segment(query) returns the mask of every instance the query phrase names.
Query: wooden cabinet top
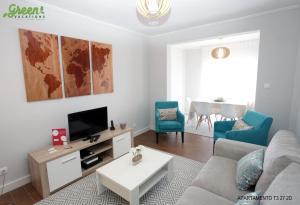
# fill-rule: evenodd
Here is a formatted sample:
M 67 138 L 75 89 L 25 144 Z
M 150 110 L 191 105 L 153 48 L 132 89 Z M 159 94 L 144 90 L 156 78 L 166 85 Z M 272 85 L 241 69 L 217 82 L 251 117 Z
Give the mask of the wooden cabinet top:
M 65 149 L 63 145 L 59 146 L 49 146 L 45 147 L 42 149 L 29 153 L 29 157 L 36 161 L 38 163 L 44 163 L 58 158 L 73 152 L 81 150 L 99 143 L 106 141 L 124 133 L 128 132 L 132 132 L 132 128 L 119 129 L 121 128 L 115 128 L 117 129 L 113 131 L 109 130 L 104 131 L 100 133 L 101 135 L 98 141 L 92 143 L 91 144 L 89 140 L 85 141 L 80 140 L 69 143 L 71 147 L 70 149 Z M 51 153 L 50 154 L 48 150 L 52 147 L 53 147 L 58 151 Z

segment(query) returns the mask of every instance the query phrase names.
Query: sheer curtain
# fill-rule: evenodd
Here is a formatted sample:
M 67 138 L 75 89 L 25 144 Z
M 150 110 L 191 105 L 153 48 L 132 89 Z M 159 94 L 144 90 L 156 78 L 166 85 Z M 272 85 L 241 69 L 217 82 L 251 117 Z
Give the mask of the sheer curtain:
M 198 93 L 201 100 L 206 100 L 210 101 L 220 97 L 224 98 L 228 102 L 241 104 L 245 104 L 253 106 L 255 101 L 257 74 L 259 44 L 259 40 L 248 40 L 250 41 L 239 42 L 222 45 L 201 47 L 201 54 L 201 75 L 199 78 L 200 84 Z M 211 55 L 211 50 L 219 46 L 225 46 L 229 48 L 231 52 L 229 57 L 225 59 L 214 59 Z

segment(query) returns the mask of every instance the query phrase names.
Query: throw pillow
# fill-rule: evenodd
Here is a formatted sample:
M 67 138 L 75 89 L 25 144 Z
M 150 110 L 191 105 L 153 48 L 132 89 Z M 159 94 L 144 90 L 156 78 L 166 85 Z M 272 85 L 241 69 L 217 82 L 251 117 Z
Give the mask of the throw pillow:
M 234 125 L 232 129 L 233 130 L 249 130 L 253 128 L 253 127 L 247 124 L 247 123 L 240 119 L 241 120 L 237 120 Z
M 239 197 L 239 201 L 234 205 L 260 205 L 260 200 L 261 194 L 257 192 L 251 192 L 253 193 L 249 193 L 243 196 Z
M 177 120 L 177 108 L 170 108 L 166 109 L 159 109 L 160 119 L 161 120 Z
M 248 154 L 239 160 L 237 166 L 237 171 L 236 180 L 237 188 L 244 191 L 249 189 L 251 186 L 255 185 L 259 178 L 262 173 L 263 169 L 264 149 L 260 149 L 252 152 Z

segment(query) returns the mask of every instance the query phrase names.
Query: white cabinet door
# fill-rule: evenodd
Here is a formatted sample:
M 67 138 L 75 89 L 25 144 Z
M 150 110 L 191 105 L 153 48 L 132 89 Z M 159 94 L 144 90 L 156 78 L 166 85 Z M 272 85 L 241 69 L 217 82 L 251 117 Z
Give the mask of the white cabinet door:
M 113 138 L 113 157 L 116 158 L 117 158 L 129 152 L 131 147 L 131 132 L 128 132 Z
M 81 163 L 79 151 L 73 153 L 57 159 L 49 162 L 47 164 L 47 169 L 49 186 L 50 192 L 51 192 L 82 176 Z

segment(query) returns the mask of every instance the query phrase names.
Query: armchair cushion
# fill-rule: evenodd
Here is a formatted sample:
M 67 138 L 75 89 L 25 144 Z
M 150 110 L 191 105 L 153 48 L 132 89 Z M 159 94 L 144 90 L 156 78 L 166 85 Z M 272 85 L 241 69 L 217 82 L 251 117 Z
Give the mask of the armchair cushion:
M 172 131 L 173 130 L 177 130 L 182 128 L 182 124 L 180 122 L 176 121 L 169 121 L 163 120 L 165 121 L 160 121 L 159 124 L 159 128 L 162 130 L 168 130 Z
M 248 130 L 253 129 L 253 126 L 248 125 L 246 122 L 241 119 L 242 120 L 237 120 L 234 125 L 232 129 L 233 130 Z
M 159 109 L 159 119 L 162 120 L 177 120 L 177 110 L 179 109 L 175 108 L 169 108 L 165 109 Z

